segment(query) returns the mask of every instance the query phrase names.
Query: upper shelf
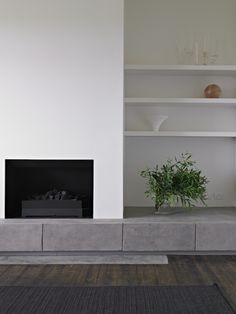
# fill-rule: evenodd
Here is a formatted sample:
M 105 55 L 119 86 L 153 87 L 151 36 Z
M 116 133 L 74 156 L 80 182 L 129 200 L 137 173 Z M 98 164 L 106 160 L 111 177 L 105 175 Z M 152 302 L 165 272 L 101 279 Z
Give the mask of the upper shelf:
M 216 75 L 217 76 L 221 75 L 224 76 L 236 76 L 236 65 L 137 65 L 133 64 L 133 65 L 128 64 L 126 65 L 125 65 L 124 69 L 126 73 L 144 72 L 152 72 L 157 74 L 166 75 L 186 75 L 193 76 L 193 75 L 208 76 L 206 75 L 212 76 Z
M 160 104 L 158 105 L 165 104 L 170 104 L 189 105 L 218 105 L 223 104 L 227 106 L 230 106 L 235 107 L 236 105 L 236 98 L 206 98 L 129 98 L 129 97 L 124 99 L 124 102 L 128 105 L 133 105 L 154 104 Z

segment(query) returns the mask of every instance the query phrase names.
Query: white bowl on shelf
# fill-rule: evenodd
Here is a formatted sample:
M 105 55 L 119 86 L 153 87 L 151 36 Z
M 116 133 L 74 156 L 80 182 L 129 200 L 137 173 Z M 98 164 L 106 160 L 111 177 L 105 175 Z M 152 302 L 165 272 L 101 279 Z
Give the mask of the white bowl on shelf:
M 159 131 L 162 124 L 168 117 L 167 115 L 162 115 L 154 113 L 150 113 L 149 115 L 148 113 L 146 117 L 153 131 Z

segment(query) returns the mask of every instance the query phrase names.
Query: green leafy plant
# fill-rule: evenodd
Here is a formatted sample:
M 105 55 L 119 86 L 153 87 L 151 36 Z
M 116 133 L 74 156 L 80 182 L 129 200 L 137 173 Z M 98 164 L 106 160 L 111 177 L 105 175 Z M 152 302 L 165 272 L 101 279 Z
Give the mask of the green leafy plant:
M 151 198 L 154 201 L 156 210 L 157 210 L 164 205 L 171 207 L 180 203 L 184 207 L 193 207 L 197 201 L 201 201 L 205 205 L 206 205 L 205 201 L 207 198 L 206 188 L 209 181 L 196 166 L 196 161 L 192 160 L 192 155 L 188 153 L 181 154 L 179 159 L 175 158 L 174 160 L 168 158 L 167 162 L 160 167 L 157 165 L 152 169 L 148 168 L 145 170 L 141 171 L 140 175 L 147 180 L 147 189 L 145 192 L 146 196 Z

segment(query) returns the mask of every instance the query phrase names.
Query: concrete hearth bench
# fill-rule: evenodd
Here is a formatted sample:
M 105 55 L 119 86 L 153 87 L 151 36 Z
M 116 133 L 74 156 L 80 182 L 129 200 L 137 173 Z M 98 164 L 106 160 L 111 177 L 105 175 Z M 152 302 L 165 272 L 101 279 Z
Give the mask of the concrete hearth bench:
M 121 220 L 58 219 L 9 219 L 0 221 L 0 253 L 5 254 L 13 252 L 18 253 L 26 252 L 45 254 L 60 252 L 148 252 L 174 253 L 178 252 L 199 254 L 208 252 L 211 253 L 232 253 L 236 252 L 236 209 L 232 208 L 218 209 L 206 209 L 196 210 L 186 213 L 182 213 L 166 216 L 141 215 L 136 218 L 129 217 Z M 144 208 L 144 213 L 148 211 Z

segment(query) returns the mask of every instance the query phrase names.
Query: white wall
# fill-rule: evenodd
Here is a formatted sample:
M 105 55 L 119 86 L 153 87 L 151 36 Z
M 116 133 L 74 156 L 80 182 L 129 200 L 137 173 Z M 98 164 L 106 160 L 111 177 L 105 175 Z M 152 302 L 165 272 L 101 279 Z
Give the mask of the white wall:
M 0 216 L 4 218 L 4 158 L 11 158 L 94 159 L 95 163 L 94 193 L 94 218 L 121 218 L 123 214 L 122 159 L 123 141 L 123 7 L 122 0 L 0 0 L 0 156 L 1 160 L 0 175 L 1 182 L 0 191 Z
M 192 45 L 192 41 L 198 41 L 200 49 L 203 44 L 203 37 L 206 36 L 207 42 L 207 49 L 209 52 L 217 50 L 219 57 L 217 61 L 220 64 L 236 64 L 236 38 L 235 34 L 236 24 L 236 0 L 230 0 L 156 0 L 125 0 L 125 63 L 172 64 L 176 64 L 183 61 L 178 56 L 178 49 L 184 47 L 188 48 Z

